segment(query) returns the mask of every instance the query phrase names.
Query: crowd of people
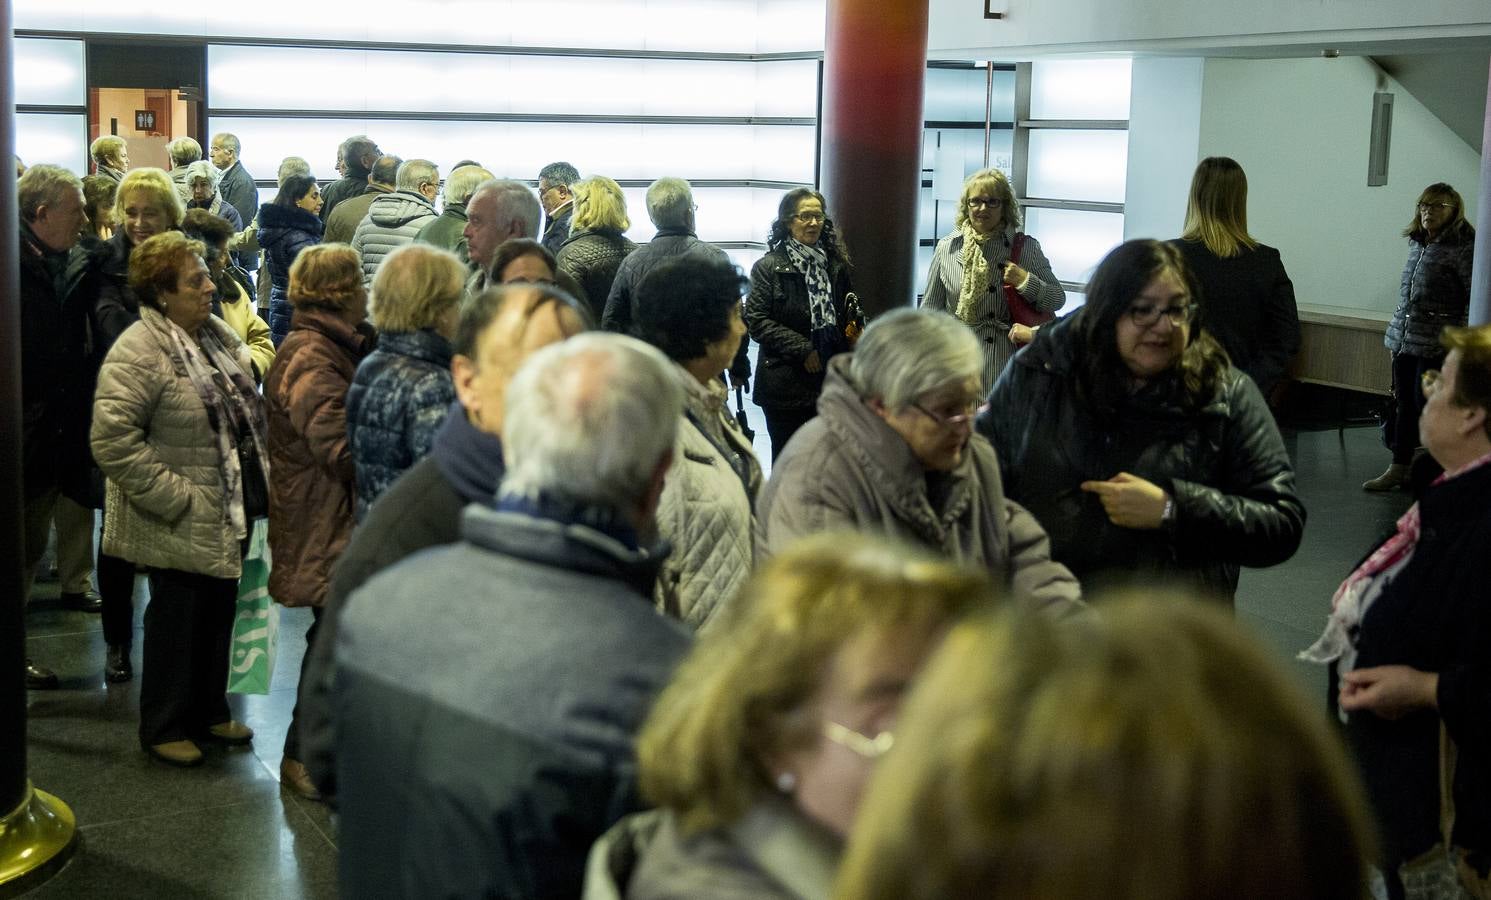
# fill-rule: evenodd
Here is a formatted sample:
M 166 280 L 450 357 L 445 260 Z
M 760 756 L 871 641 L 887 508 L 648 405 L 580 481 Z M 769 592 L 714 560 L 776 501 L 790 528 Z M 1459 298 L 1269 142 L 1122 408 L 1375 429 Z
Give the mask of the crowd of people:
M 965 181 L 952 233 L 938 242 L 920 306 L 867 316 L 852 287 L 853 257 L 825 196 L 807 187 L 786 191 L 749 278 L 697 234 L 689 182 L 661 177 L 645 194 L 657 238 L 634 245 L 625 197 L 615 180 L 556 161 L 525 184 L 466 159 L 444 176 L 433 161 L 389 155 L 363 134 L 342 142 L 331 184 L 297 156 L 280 164 L 275 198 L 261 205 L 233 134 L 171 142 L 172 170 L 132 169 L 122 140 L 95 141 L 91 176 L 39 164 L 19 175 L 26 565 L 33 574 L 55 525 L 67 605 L 102 613 L 108 682 L 133 680 L 133 582 L 148 578 L 140 677 L 140 748 L 162 764 L 203 765 L 203 743 L 252 743 L 225 695 L 234 600 L 256 522 L 267 522 L 273 600 L 313 612 L 280 774 L 285 789 L 336 805 L 345 896 L 668 897 L 1361 897 L 1373 884 L 1391 897 L 1424 897 L 1431 882 L 1485 892 L 1491 875 L 1491 625 L 1474 562 L 1491 541 L 1491 326 L 1465 327 L 1473 234 L 1454 189 L 1434 184 L 1417 203 L 1400 310 L 1386 338 L 1394 354 L 1393 467 L 1368 490 L 1418 484 L 1420 499 L 1329 599 L 1326 632 L 1302 656 L 1330 667 L 1330 697 L 1311 702 L 1231 617 L 1240 567 L 1281 564 L 1299 548 L 1307 517 L 1270 403 L 1300 342 L 1293 290 L 1278 253 L 1249 235 L 1242 167 L 1211 157 L 1196 168 L 1182 237 L 1123 242 L 1095 267 L 1081 308 L 1058 319 L 1067 295 L 1001 171 L 979 170 Z M 768 425 L 770 477 L 728 396 L 748 386 Z M 28 659 L 28 686 L 57 687 L 56 674 Z

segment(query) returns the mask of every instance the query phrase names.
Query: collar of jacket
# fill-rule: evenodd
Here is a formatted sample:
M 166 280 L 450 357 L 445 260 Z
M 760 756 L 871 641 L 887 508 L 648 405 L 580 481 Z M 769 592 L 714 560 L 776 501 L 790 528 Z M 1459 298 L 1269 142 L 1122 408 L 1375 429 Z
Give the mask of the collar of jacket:
M 437 215 L 433 203 L 422 194 L 413 191 L 397 190 L 375 198 L 369 208 L 369 213 L 375 224 L 386 225 L 396 221 L 401 222 L 422 215 Z
M 639 601 L 650 603 L 659 569 L 670 548 L 664 543 L 656 547 L 631 548 L 621 541 L 595 528 L 523 512 L 493 508 L 480 504 L 471 504 L 463 510 L 461 528 L 464 539 L 481 548 L 556 569 L 593 575 L 621 582 L 637 592 Z
M 784 800 L 768 793 L 727 829 L 739 848 L 757 864 L 759 868 L 796 897 L 805 899 L 830 897 L 842 853 L 842 842 L 823 828 L 807 820 Z
M 188 377 L 184 362 L 181 358 L 172 339 L 168 321 L 163 313 L 147 304 L 140 304 L 140 322 L 150 333 L 162 352 L 169 360 L 177 377 Z M 230 354 L 237 359 L 245 375 L 251 376 L 253 371 L 251 358 L 246 345 L 233 329 L 217 316 L 209 316 L 201 328 L 214 331 Z
M 445 204 L 441 212 L 442 217 L 448 216 L 463 221 L 468 221 L 468 216 L 466 210 L 466 204 L 450 202 Z
M 785 249 L 780 246 L 777 248 L 769 251 L 764 258 L 769 259 L 775 273 L 804 278 L 803 274 L 793 264 Z M 844 267 L 841 261 L 833 256 L 829 256 L 827 266 L 831 283 L 837 280 Z M 834 301 L 838 302 L 837 296 Z
M 696 231 L 684 228 L 660 228 L 656 233 L 654 239 L 666 237 L 684 237 L 697 238 Z
M 19 233 L 22 263 L 44 267 L 49 257 L 55 261 L 58 257 L 66 257 L 69 251 L 57 251 L 47 246 L 38 238 L 30 225 L 22 219 L 19 224 Z
M 1473 523 L 1486 517 L 1491 507 L 1491 465 L 1482 465 L 1463 474 L 1431 486 L 1424 493 L 1420 505 L 1423 521 L 1434 522 L 1436 528 L 1451 532 L 1464 530 Z
M 427 328 L 410 332 L 380 332 L 378 340 L 378 350 L 386 352 L 406 356 L 428 362 L 443 368 L 448 368 L 454 350 L 448 339 L 432 329 Z
M 505 471 L 502 443 L 498 436 L 483 431 L 470 422 L 464 407 L 458 400 L 451 405 L 449 412 L 432 442 L 431 457 L 446 480 L 467 503 L 478 503 L 489 506 L 495 504 L 497 488 Z
M 622 244 L 626 239 L 620 230 L 604 227 L 588 229 L 572 233 L 564 242 L 564 246 L 573 243 L 585 238 L 598 238 L 608 243 Z
M 261 204 L 258 218 L 261 240 L 273 241 L 274 237 L 265 233 L 278 229 L 295 230 L 307 232 L 317 236 L 324 234 L 325 225 L 319 217 L 300 207 L 287 207 L 272 203 Z
M 365 322 L 355 327 L 336 314 L 325 310 L 312 309 L 295 312 L 290 330 L 291 334 L 298 330 L 313 331 L 323 335 L 340 347 L 346 350 L 355 362 L 360 361 L 375 347 L 376 335 L 371 325 Z
M 927 489 L 926 470 L 913 453 L 909 444 L 861 399 L 847 376 L 852 354 L 841 354 L 829 361 L 823 389 L 816 407 L 827 428 L 840 439 L 841 444 L 878 487 L 878 492 L 909 521 L 919 522 L 933 534 L 940 534 L 948 523 L 962 515 L 972 501 L 971 477 L 976 443 L 985 439 L 973 432 L 958 465 L 947 474 L 949 485 L 943 509 L 934 511 Z
M 391 193 L 396 189 L 392 187 L 388 187 L 375 183 L 369 181 L 362 193 L 365 194 L 376 194 Z

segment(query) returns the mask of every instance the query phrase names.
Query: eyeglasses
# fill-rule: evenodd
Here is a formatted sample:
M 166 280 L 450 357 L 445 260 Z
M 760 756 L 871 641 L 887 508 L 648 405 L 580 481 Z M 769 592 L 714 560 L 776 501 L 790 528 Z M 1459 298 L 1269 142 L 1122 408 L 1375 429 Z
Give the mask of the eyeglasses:
M 1421 203 L 1417 204 L 1417 209 L 1420 213 L 1430 211 L 1436 208 L 1451 209 L 1455 208 L 1454 204 L 1449 202 L 1425 203 Z
M 820 213 L 801 213 L 793 216 L 794 219 L 806 225 L 818 224 L 825 221 L 825 216 Z
M 886 754 L 894 744 L 893 732 L 883 731 L 873 736 L 868 736 L 832 721 L 826 721 L 823 727 L 823 735 L 833 742 L 868 760 L 875 760 Z
M 965 406 L 963 413 L 948 415 L 935 412 L 918 403 L 911 403 L 912 407 L 944 427 L 953 428 L 970 422 L 988 409 L 988 404 L 970 404 Z
M 1174 327 L 1181 327 L 1190 323 L 1195 315 L 1196 307 L 1192 304 L 1177 305 L 1161 310 L 1152 304 L 1132 305 L 1126 312 L 1135 326 L 1144 329 L 1154 326 L 1162 316 L 1167 318 Z
M 1438 370 L 1428 370 L 1423 373 L 1420 380 L 1422 392 L 1426 399 L 1432 397 L 1437 391 L 1442 383 L 1442 373 Z
M 973 197 L 968 199 L 968 204 L 969 208 L 999 208 L 1003 206 L 1004 202 L 1003 198 L 977 197 Z

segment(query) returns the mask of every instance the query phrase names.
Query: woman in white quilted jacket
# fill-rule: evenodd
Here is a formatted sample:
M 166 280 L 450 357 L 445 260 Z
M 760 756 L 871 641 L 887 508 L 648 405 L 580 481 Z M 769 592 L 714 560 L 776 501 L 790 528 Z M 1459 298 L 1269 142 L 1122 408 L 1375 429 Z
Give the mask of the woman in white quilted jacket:
M 99 374 L 91 434 L 93 455 L 107 479 L 104 548 L 108 553 L 149 567 L 150 602 L 145 612 L 140 734 L 141 745 L 154 757 L 171 765 L 192 766 L 203 761 L 198 740 L 247 745 L 254 732 L 232 719 L 226 696 L 230 641 L 243 550 L 253 518 L 267 514 L 266 418 L 247 347 L 230 327 L 210 313 L 215 284 L 203 258 L 204 244 L 169 230 L 142 242 L 129 257 L 129 283 L 140 303 L 140 320 L 127 328 L 110 349 Z
M 633 294 L 632 322 L 637 335 L 663 351 L 674 363 L 687 400 L 657 516 L 659 534 L 674 546 L 658 581 L 657 598 L 661 609 L 696 630 L 705 628 L 745 582 L 753 566 L 752 543 L 754 499 L 762 483 L 761 468 L 750 443 L 729 412 L 726 387 L 720 375 L 730 366 L 746 330 L 741 317 L 741 298 L 748 283 L 735 266 L 715 254 L 686 254 L 659 264 L 644 278 Z

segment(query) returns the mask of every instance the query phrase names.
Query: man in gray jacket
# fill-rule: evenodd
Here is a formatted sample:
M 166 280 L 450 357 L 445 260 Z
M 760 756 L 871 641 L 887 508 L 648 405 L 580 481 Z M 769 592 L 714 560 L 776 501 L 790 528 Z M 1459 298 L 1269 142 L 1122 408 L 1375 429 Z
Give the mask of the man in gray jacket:
M 683 407 L 682 391 L 660 352 L 628 337 L 592 334 L 572 338 L 531 355 L 510 384 L 502 438 L 507 467 L 495 509 L 473 504 L 463 512 L 461 543 L 422 552 L 382 572 L 353 593 L 343 612 L 336 642 L 337 773 L 341 791 L 341 894 L 350 897 L 579 897 L 588 847 L 615 821 L 638 806 L 632 738 L 690 642 L 683 627 L 655 613 L 650 596 L 661 558 L 648 541 Z
M 350 244 L 362 257 L 365 284 L 370 288 L 375 274 L 383 259 L 395 249 L 410 243 L 424 226 L 437 218 L 434 202 L 440 187 L 439 168 L 430 160 L 412 159 L 404 162 L 398 169 L 395 192 L 374 199 L 369 208 L 368 214 L 358 226 Z

